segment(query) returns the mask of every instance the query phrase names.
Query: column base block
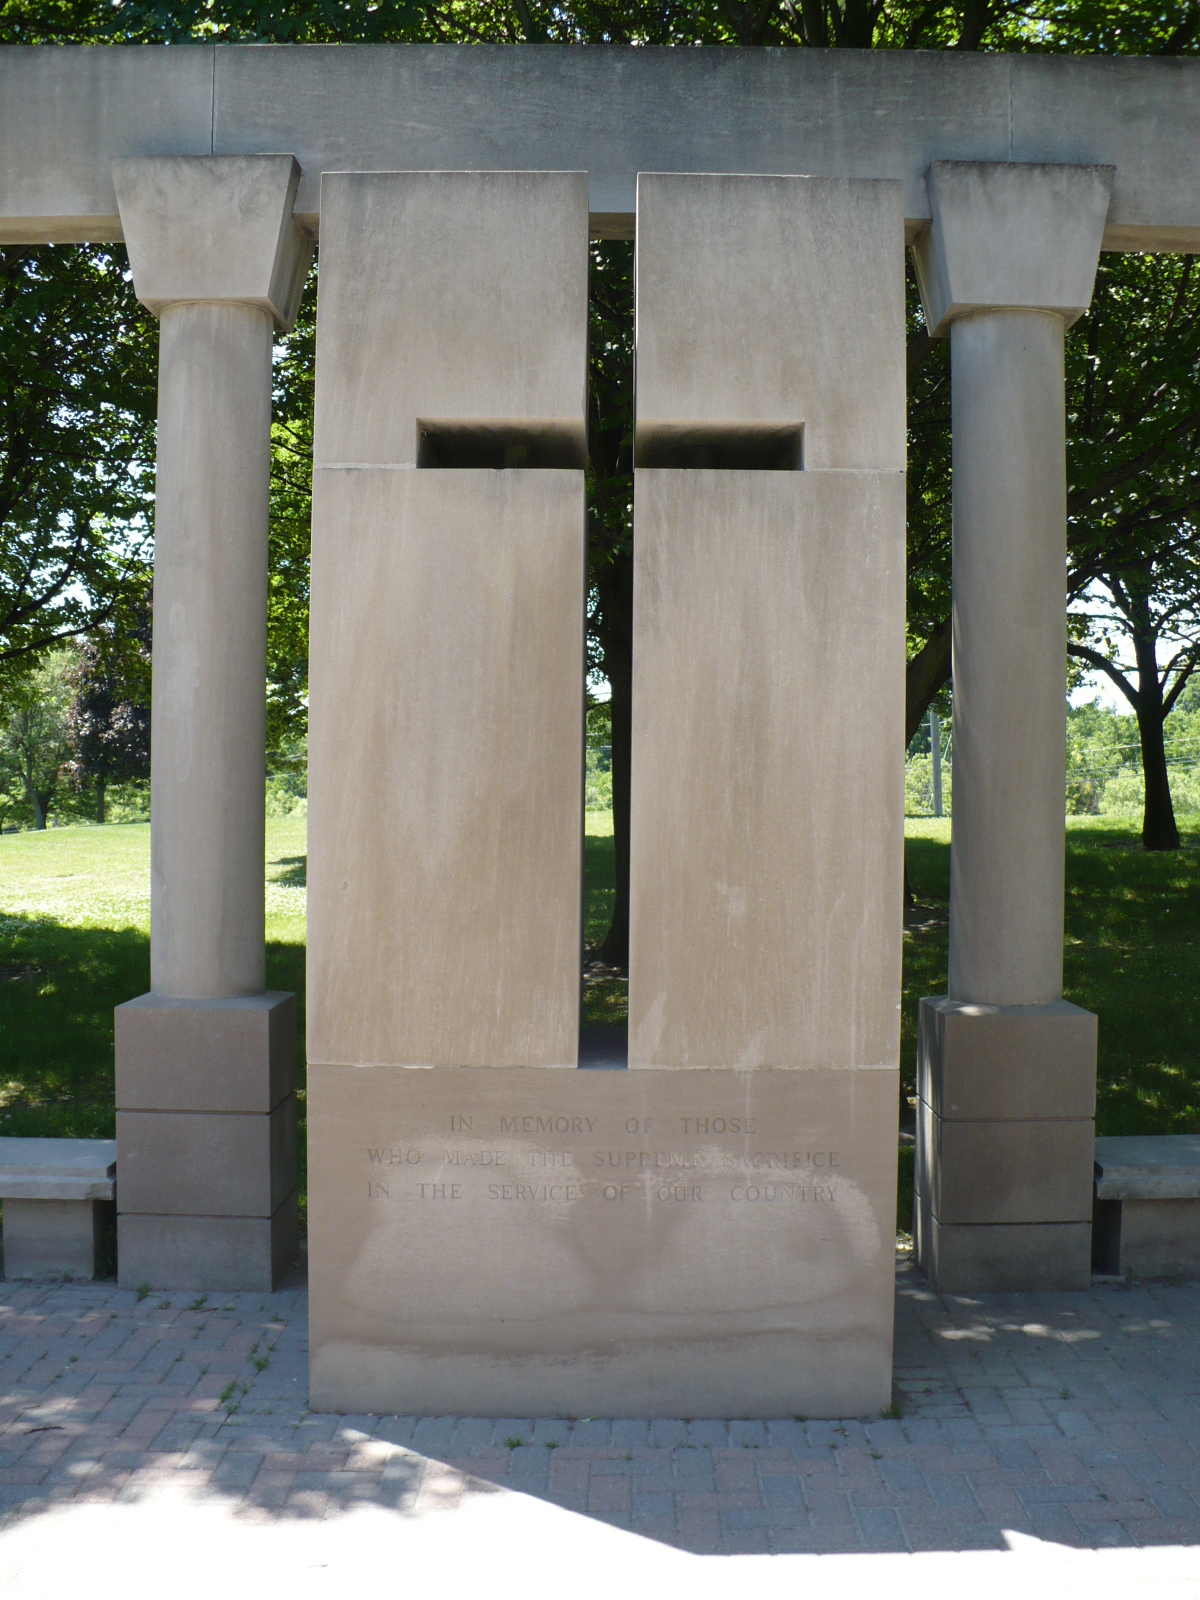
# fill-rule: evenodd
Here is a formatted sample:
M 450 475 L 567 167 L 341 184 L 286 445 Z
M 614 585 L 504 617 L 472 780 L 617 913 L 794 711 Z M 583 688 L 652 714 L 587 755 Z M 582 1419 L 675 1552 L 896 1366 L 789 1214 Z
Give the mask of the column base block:
M 919 1016 L 915 1231 L 917 1259 L 936 1290 L 962 1293 L 1083 1287 L 1090 1282 L 1097 1018 L 1065 1001 L 1039 1006 L 991 1006 L 935 997 L 922 999 Z
M 118 1220 L 118 1281 L 121 1288 L 135 1288 L 148 1283 L 152 1288 L 213 1292 L 269 1291 L 275 1288 L 299 1254 L 297 1193 L 293 1192 L 271 1217 L 170 1216 L 122 1213 Z
M 118 1172 L 118 1274 L 120 1284 L 215 1291 L 270 1290 L 295 1258 L 297 1249 L 297 1199 L 296 1005 L 294 995 L 278 992 L 256 996 L 200 1001 L 147 995 L 115 1009 Z
M 91 1280 L 97 1276 L 105 1223 L 113 1211 L 113 1201 L 6 1198 L 3 1203 L 3 1233 L 4 1277 L 13 1279 L 57 1277 Z
M 1090 1285 L 1092 1247 L 1090 1222 L 1058 1223 L 946 1225 L 938 1220 L 918 1196 L 914 1206 L 914 1249 L 917 1262 L 935 1292 L 957 1294 L 1018 1291 L 1083 1289 Z

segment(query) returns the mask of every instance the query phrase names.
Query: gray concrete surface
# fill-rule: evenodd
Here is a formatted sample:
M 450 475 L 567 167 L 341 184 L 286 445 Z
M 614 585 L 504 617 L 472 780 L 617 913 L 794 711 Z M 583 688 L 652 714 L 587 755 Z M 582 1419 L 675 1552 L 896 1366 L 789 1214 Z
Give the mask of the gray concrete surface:
M 17 241 L 121 237 L 109 163 L 122 156 L 294 152 L 302 168 L 298 205 L 308 227 L 316 229 L 321 171 L 472 168 L 587 169 L 593 231 L 629 235 L 638 171 L 749 171 L 899 179 L 904 185 L 910 243 L 930 216 L 923 175 L 934 159 L 1110 164 L 1117 169 L 1106 248 L 1200 249 L 1200 64 L 1196 61 L 842 50 L 684 50 L 433 45 L 328 47 L 6 48 L 0 54 L 0 240 Z

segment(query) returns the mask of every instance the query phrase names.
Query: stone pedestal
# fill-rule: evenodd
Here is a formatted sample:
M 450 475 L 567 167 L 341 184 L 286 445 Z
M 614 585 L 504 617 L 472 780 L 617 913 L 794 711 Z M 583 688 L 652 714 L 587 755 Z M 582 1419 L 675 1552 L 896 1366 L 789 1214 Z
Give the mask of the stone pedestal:
M 888 1068 L 832 1073 L 781 1071 L 571 1071 L 313 1066 L 310 1070 L 311 1221 L 311 1402 L 316 1409 L 477 1415 L 838 1416 L 876 1413 L 890 1401 L 894 1252 L 896 1072 Z
M 967 1293 L 990 1289 L 1086 1286 L 1090 1274 L 1097 1018 L 1065 1001 L 1042 1006 L 983 1006 L 936 997 L 921 1001 L 919 1018 L 917 1151 L 914 1231 L 918 1261 L 936 1290 Z
M 203 1288 L 270 1287 L 279 1258 L 295 1251 L 295 1100 L 263 1104 L 272 1070 L 266 1031 L 255 1049 L 244 1014 L 221 1007 L 244 996 L 285 1017 L 266 1029 L 294 1035 L 294 1017 L 281 996 L 264 997 L 264 747 L 272 342 L 275 326 L 291 326 L 312 251 L 291 217 L 300 170 L 291 156 L 141 158 L 115 162 L 113 174 L 136 293 L 161 320 L 155 534 L 151 808 L 151 982 L 145 1013 L 117 1010 L 117 1098 L 121 1172 L 119 1241 L 121 1281 Z
M 1095 1073 L 1095 1020 L 1062 1005 L 1066 620 L 1066 483 L 1063 336 L 1089 303 L 1112 182 L 1110 168 L 938 162 L 927 177 L 933 222 L 914 253 L 928 327 L 951 338 L 953 447 L 953 796 L 948 1001 L 922 1002 L 921 1073 L 939 1063 L 991 1113 L 950 1113 L 921 1094 L 918 1130 L 917 1252 L 936 1284 L 977 1290 L 1076 1285 L 1087 1278 L 1086 1219 L 1090 1217 L 1090 1135 Z M 1042 1083 L 1039 1114 L 1022 1113 L 1036 1085 Z
M 120 1151 L 119 1279 L 122 1285 L 212 1290 L 269 1289 L 295 1256 L 297 1242 L 296 1145 L 296 1004 L 291 994 L 271 993 L 222 1001 L 182 1001 L 149 994 L 116 1009 L 118 1136 Z

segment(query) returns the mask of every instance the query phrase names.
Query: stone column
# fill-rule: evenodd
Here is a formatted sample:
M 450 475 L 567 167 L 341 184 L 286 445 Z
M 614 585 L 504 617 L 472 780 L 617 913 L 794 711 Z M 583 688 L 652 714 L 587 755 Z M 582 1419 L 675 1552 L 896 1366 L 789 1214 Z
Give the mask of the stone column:
M 121 1283 L 220 1290 L 269 1288 L 294 1256 L 296 1239 L 295 999 L 289 994 L 264 992 L 264 745 L 272 340 L 294 317 L 312 250 L 291 219 L 299 168 L 286 156 L 134 159 L 114 163 L 114 178 L 136 293 L 161 322 L 155 532 L 152 746 L 151 993 L 117 1009 L 118 1243 Z
M 1080 1285 L 1089 1278 L 1097 1018 L 1062 1000 L 1065 782 L 1066 546 L 1064 331 L 1089 305 L 1112 181 L 1112 168 L 938 162 L 927 176 L 933 223 L 914 253 L 929 331 L 951 339 L 953 444 L 953 794 L 948 996 L 922 1000 L 918 1059 L 917 1251 L 923 1268 L 937 1288 L 962 1291 Z

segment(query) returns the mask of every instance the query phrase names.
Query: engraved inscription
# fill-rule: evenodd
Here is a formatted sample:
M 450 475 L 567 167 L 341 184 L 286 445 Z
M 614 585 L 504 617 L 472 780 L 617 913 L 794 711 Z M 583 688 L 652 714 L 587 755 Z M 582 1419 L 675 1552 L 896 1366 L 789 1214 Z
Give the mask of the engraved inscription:
M 838 1150 L 797 1148 L 756 1149 L 757 1120 L 742 1114 L 687 1115 L 678 1119 L 683 1131 L 659 1148 L 645 1137 L 653 1132 L 652 1117 L 620 1117 L 603 1127 L 594 1116 L 543 1112 L 485 1116 L 476 1111 L 449 1114 L 452 1139 L 439 1140 L 433 1148 L 405 1140 L 366 1148 L 368 1167 L 389 1169 L 389 1175 L 368 1177 L 368 1200 L 448 1202 L 467 1198 L 517 1206 L 571 1205 L 591 1199 L 619 1205 L 632 1200 L 651 1207 L 712 1204 L 736 1206 L 836 1204 L 841 1176 Z M 396 1187 L 394 1170 L 424 1164 L 436 1177 Z M 545 1141 L 574 1140 L 573 1149 Z

